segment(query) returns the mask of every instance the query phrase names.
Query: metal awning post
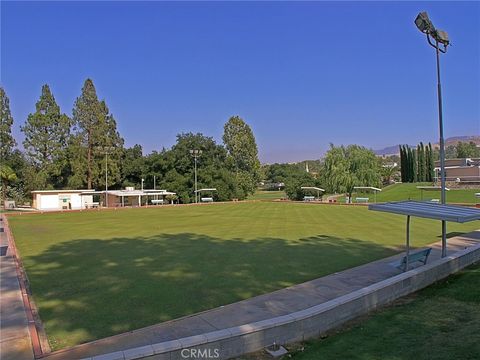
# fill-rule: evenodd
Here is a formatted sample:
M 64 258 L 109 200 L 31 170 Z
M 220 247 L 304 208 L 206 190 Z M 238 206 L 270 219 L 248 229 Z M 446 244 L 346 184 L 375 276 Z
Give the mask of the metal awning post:
M 406 271 L 410 270 L 409 269 L 409 261 L 410 243 L 410 215 L 407 215 L 406 232 Z
M 124 196 L 121 196 L 122 206 L 123 208 L 124 206 Z

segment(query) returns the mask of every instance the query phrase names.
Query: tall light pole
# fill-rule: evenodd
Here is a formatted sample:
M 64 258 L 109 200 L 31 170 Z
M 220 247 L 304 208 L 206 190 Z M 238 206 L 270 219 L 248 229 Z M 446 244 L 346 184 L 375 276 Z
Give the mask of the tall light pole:
M 195 189 L 195 193 L 194 191 L 195 197 L 195 203 L 198 203 L 197 194 L 197 158 L 202 154 L 202 150 L 198 150 L 194 149 L 196 150 L 191 150 L 189 151 L 192 156 L 194 157 L 194 173 Z
M 104 147 L 99 147 L 100 151 L 104 153 L 105 155 L 105 204 L 107 208 L 108 206 L 108 154 L 114 151 L 115 149 L 115 147 L 109 146 L 102 146 Z
M 445 165 L 445 148 L 443 130 L 443 121 L 442 100 L 440 74 L 440 53 L 446 53 L 447 47 L 450 43 L 448 35 L 445 31 L 439 30 L 434 27 L 426 12 L 422 12 L 417 15 L 415 22 L 417 27 L 422 33 L 426 34 L 427 40 L 430 45 L 435 48 L 436 52 L 437 80 L 438 109 L 439 119 L 440 151 L 440 168 L 441 190 L 441 204 L 445 205 L 446 201 L 445 182 L 446 182 Z M 446 221 L 442 220 L 442 257 L 446 257 Z

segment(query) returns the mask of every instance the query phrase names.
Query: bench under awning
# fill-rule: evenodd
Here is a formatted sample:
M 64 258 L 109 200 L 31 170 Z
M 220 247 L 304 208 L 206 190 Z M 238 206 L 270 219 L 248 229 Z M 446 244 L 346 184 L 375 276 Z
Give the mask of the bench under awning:
M 403 201 L 369 205 L 369 210 L 379 211 L 403 215 L 407 215 L 406 244 L 406 256 L 408 261 L 410 242 L 410 234 L 409 230 L 410 226 L 410 216 L 433 219 L 442 221 L 442 253 L 442 257 L 446 256 L 446 228 L 443 226 L 444 222 L 448 221 L 462 223 L 471 221 L 480 220 L 480 209 L 468 207 L 433 203 L 429 202 L 415 201 L 408 200 L 410 201 Z M 408 270 L 408 262 L 406 267 Z

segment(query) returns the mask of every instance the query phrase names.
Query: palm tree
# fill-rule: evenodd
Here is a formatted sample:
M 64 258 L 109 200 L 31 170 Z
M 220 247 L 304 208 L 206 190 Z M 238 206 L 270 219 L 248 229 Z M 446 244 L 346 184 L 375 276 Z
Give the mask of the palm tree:
M 398 168 L 395 166 L 390 166 L 384 165 L 382 168 L 382 172 L 383 180 L 384 184 L 385 184 L 389 185 L 394 175 L 398 172 Z
M 0 170 L 0 176 L 2 184 L 2 200 L 4 209 L 6 208 L 5 207 L 6 190 L 9 183 L 17 180 L 17 177 L 15 173 L 10 166 L 5 165 L 1 165 Z

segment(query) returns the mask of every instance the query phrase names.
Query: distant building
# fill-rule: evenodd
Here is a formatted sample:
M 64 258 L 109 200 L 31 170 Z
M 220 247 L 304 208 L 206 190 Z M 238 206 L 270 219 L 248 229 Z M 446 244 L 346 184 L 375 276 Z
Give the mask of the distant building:
M 480 158 L 464 158 L 460 159 L 445 159 L 445 176 L 447 181 L 455 181 L 461 183 L 470 183 L 474 182 L 476 183 L 480 182 Z M 438 180 L 440 177 L 440 161 L 435 161 L 435 176 Z
M 141 206 L 149 203 L 155 205 L 168 203 L 167 196 L 176 194 L 165 190 L 156 190 L 150 189 L 140 190 L 136 190 L 132 187 L 122 190 L 109 190 L 108 192 L 91 190 L 42 190 L 32 191 L 33 199 L 33 208 L 44 211 L 67 210 L 77 210 L 107 206 L 110 207 Z
M 42 190 L 32 191 L 33 199 L 33 208 L 40 210 L 63 210 L 80 209 L 85 208 L 85 203 L 89 204 L 93 203 L 93 195 L 94 191 L 85 189 L 81 190 Z

